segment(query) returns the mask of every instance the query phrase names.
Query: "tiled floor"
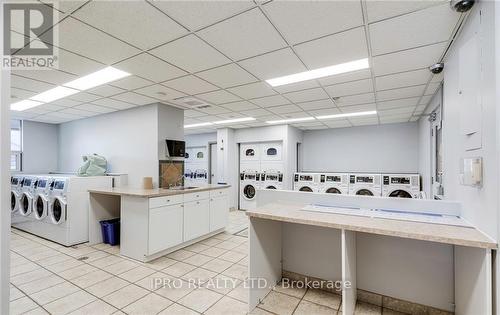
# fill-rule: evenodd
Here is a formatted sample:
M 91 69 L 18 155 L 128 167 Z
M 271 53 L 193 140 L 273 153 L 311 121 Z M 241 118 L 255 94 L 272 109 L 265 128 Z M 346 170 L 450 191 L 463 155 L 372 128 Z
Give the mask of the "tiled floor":
M 217 235 L 149 263 L 142 263 L 119 256 L 119 248 L 103 244 L 92 246 L 83 245 L 67 248 L 14 229 L 11 234 L 11 314 L 208 314 L 245 314 L 247 310 L 246 293 L 243 282 L 247 276 L 248 254 L 248 242 L 246 237 L 231 234 L 240 232 L 249 224 L 243 212 L 231 212 L 228 231 Z M 341 304 L 339 296 L 316 290 L 293 290 L 276 287 L 252 314 L 336 314 Z M 358 314 L 382 314 L 380 308 L 369 304 L 358 304 Z

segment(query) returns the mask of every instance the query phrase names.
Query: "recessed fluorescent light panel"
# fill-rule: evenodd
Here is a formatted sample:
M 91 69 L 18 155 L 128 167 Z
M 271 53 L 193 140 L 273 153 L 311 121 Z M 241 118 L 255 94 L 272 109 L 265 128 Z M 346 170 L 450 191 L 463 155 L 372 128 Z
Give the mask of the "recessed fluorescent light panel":
M 351 117 L 364 116 L 373 115 L 377 114 L 377 111 L 366 111 L 364 112 L 356 112 L 340 114 L 330 115 L 321 116 L 317 116 L 316 119 L 322 119 L 320 120 L 327 119 L 331 119 L 340 118 Z
M 335 75 L 369 68 L 369 63 L 367 58 L 356 60 L 353 61 L 312 70 L 294 74 L 266 80 L 267 83 L 274 87 L 304 81 Z
M 210 122 L 206 122 L 204 123 L 200 123 L 194 124 L 184 125 L 184 128 L 193 128 L 207 126 L 212 125 L 214 124 Z
M 30 100 L 32 100 L 44 103 L 48 103 L 80 92 L 81 91 L 61 86 L 59 86 L 54 88 L 36 95 L 30 98 Z
M 309 121 L 316 119 L 313 117 L 304 117 L 302 118 L 297 118 L 278 120 L 266 121 L 266 123 L 271 124 L 282 124 L 298 122 Z
M 215 120 L 214 124 L 223 124 L 236 123 L 241 122 L 252 121 L 256 120 L 255 118 L 251 117 L 245 117 L 243 118 L 239 118 L 226 120 L 216 121 Z
M 44 104 L 41 102 L 30 100 L 24 100 L 14 103 L 13 102 L 10 106 L 10 109 L 16 111 L 22 111 L 38 106 Z
M 72 81 L 63 85 L 66 87 L 72 88 L 80 90 L 85 90 L 104 84 L 126 77 L 131 75 L 131 74 L 121 70 L 115 68 L 110 66 L 95 72 Z

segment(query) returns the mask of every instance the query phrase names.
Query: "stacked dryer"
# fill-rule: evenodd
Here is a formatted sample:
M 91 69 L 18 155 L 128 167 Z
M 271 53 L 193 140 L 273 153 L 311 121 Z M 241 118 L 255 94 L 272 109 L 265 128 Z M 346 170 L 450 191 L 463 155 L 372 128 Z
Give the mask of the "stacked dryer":
M 309 192 L 317 192 L 318 190 L 319 174 L 315 173 L 295 173 L 294 176 L 294 191 Z
M 349 174 L 345 173 L 320 173 L 319 176 L 318 192 L 323 193 L 328 193 L 341 194 L 345 195 L 349 194 Z
M 383 174 L 382 196 L 387 197 L 410 198 L 420 198 L 420 174 Z
M 11 213 L 11 222 L 15 222 L 19 220 L 20 218 L 19 210 L 20 206 L 20 200 L 22 193 L 22 183 L 24 179 L 24 175 L 15 175 L 11 176 L 11 209 L 10 207 Z
M 184 182 L 184 186 L 202 186 L 208 184 L 208 161 L 207 146 L 198 146 L 196 147 L 188 147 L 186 150 L 186 155 L 184 169 L 185 167 Z

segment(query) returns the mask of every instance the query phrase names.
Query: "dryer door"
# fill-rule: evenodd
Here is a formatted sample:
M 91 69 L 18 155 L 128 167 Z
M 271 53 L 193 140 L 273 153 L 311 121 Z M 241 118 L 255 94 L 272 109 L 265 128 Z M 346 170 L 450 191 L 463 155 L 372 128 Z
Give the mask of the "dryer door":
M 325 192 L 326 193 L 341 194 L 341 192 L 338 188 L 332 187 L 328 188 Z
M 248 184 L 244 187 L 243 191 L 243 194 L 245 198 L 245 199 L 249 200 L 253 200 L 254 199 L 256 194 L 256 190 L 254 186 L 250 184 Z
M 306 186 L 304 186 L 300 188 L 299 191 L 306 192 L 313 192 L 313 191 L 310 187 Z
M 38 194 L 35 198 L 33 204 L 34 211 L 35 217 L 37 220 L 41 220 L 45 218 L 47 216 L 48 212 L 48 199 L 45 195 L 41 194 Z
M 264 161 L 281 161 L 282 159 L 282 143 L 274 142 L 276 143 L 265 143 L 261 145 L 261 160 Z
M 364 188 L 362 189 L 358 189 L 360 190 L 356 191 L 356 195 L 369 196 L 374 196 L 374 194 L 368 189 Z
M 63 197 L 59 196 L 55 197 L 50 207 L 50 217 L 53 224 L 60 224 L 64 222 L 65 222 L 66 218 L 67 208 L 67 204 Z
M 260 161 L 260 157 L 259 146 L 258 144 L 241 144 L 240 147 L 240 160 L 241 162 L 250 161 Z
M 265 188 L 267 189 L 273 189 L 273 190 L 277 189 L 274 185 L 270 185 Z
M 15 212 L 19 210 L 19 194 L 15 191 L 11 191 L 11 213 Z
M 412 196 L 408 191 L 400 189 L 397 189 L 393 191 L 388 195 L 388 197 L 405 198 L 412 198 Z
M 19 209 L 20 214 L 24 216 L 28 216 L 31 214 L 32 210 L 32 202 L 33 198 L 32 197 L 29 193 L 25 192 L 21 195 Z

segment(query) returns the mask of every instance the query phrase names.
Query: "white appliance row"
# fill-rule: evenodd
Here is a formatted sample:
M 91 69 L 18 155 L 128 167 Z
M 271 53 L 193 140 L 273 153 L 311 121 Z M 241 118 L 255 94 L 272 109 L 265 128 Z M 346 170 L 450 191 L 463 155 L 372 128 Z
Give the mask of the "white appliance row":
M 394 197 L 405 198 L 420 198 L 420 174 L 359 174 L 337 173 L 294 173 L 294 190 L 306 192 L 333 193 L 355 195 Z
M 265 143 L 244 143 L 240 144 L 240 172 L 272 173 L 284 173 L 284 164 L 282 152 L 282 142 L 267 142 Z
M 240 175 L 240 209 L 244 210 L 248 210 L 256 208 L 256 193 L 257 189 L 272 189 L 283 190 L 283 173 L 268 173 L 246 172 L 241 172 Z
M 46 175 L 12 175 L 11 180 L 11 225 L 19 229 L 67 246 L 88 242 L 88 190 L 98 188 L 111 188 L 113 184 L 113 176 L 79 177 L 72 175 L 48 174 Z

